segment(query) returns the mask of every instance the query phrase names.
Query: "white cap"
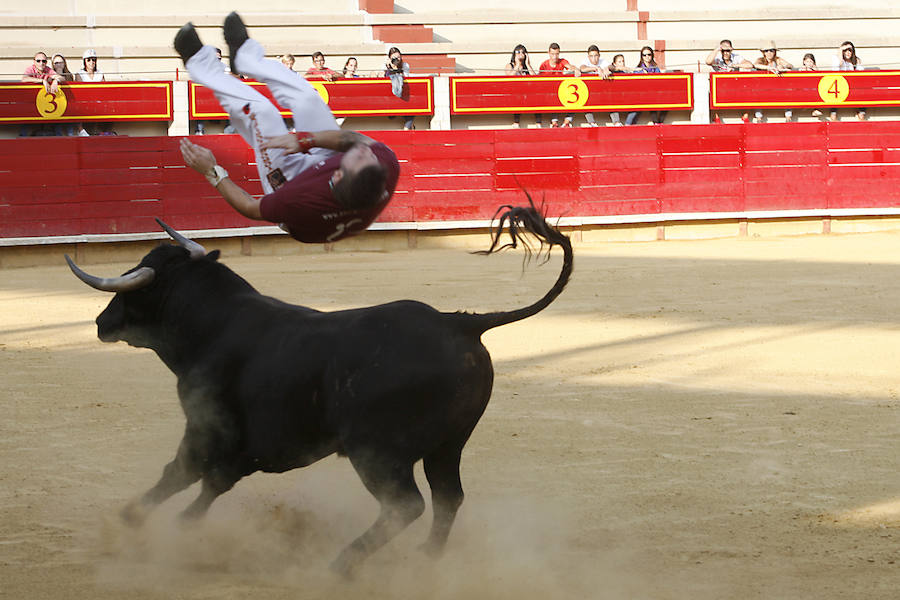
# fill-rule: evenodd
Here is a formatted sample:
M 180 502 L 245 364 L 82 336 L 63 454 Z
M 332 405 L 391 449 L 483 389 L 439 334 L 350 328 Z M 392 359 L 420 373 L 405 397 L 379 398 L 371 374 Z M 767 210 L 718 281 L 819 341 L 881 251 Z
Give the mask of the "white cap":
M 87 49 L 83 54 L 83 60 L 85 60 L 89 58 L 97 58 L 97 54 L 95 50 L 93 49 Z

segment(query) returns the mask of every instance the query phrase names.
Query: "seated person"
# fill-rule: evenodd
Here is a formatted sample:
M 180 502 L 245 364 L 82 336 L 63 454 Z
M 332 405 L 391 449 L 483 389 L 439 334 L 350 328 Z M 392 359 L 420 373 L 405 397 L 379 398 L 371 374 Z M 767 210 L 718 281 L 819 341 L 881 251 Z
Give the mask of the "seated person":
M 560 57 L 560 48 L 559 44 L 554 42 L 550 44 L 548 51 L 548 59 L 543 62 L 539 68 L 540 75 L 546 75 L 561 76 L 571 73 L 576 76 L 580 76 L 580 70 L 565 59 Z M 572 127 L 574 116 L 573 114 L 566 114 L 562 127 Z M 559 127 L 558 115 L 551 115 L 551 127 Z
M 715 72 L 730 72 L 742 70 L 753 70 L 753 64 L 738 53 L 734 52 L 732 42 L 727 39 L 723 39 L 709 54 L 706 59 L 706 64 L 712 67 Z
M 330 82 L 340 78 L 341 74 L 329 68 L 325 67 L 325 56 L 322 52 L 318 51 L 312 55 L 313 66 L 306 71 L 306 77 L 320 77 L 326 81 Z

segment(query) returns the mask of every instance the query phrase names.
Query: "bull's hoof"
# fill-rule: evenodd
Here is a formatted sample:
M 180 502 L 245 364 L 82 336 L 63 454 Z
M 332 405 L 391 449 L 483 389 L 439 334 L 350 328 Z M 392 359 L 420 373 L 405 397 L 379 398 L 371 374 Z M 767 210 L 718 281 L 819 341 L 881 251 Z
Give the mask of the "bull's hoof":
M 428 541 L 426 541 L 418 546 L 418 550 L 422 552 L 431 559 L 438 559 L 443 555 L 445 547 L 443 544 L 438 544 Z
M 345 549 L 330 565 L 330 570 L 348 582 L 353 579 L 359 561 L 351 557 Z
M 150 511 L 138 501 L 132 501 L 123 508 L 120 512 L 120 516 L 124 523 L 130 527 L 137 528 L 143 525 Z

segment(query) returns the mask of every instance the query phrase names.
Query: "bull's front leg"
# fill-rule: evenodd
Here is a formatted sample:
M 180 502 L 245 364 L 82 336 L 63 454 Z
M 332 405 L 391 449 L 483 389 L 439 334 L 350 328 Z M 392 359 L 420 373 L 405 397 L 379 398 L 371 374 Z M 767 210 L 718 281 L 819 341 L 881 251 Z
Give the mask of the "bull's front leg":
M 123 520 L 130 526 L 137 527 L 143 524 L 149 514 L 155 507 L 175 494 L 185 489 L 200 479 L 201 472 L 191 445 L 191 433 L 187 431 L 180 444 L 175 459 L 164 467 L 162 476 L 155 486 L 150 489 L 139 498 L 128 503 L 120 513 Z

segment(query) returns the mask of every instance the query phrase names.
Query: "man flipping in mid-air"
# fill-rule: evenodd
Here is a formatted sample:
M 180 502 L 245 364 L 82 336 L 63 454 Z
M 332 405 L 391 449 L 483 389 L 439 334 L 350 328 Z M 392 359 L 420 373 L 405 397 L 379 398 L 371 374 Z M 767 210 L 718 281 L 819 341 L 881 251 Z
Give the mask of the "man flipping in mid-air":
M 259 80 L 267 85 L 278 103 L 292 111 L 297 135 L 289 133 L 277 108 L 263 95 L 235 77 L 226 73 L 212 46 L 203 45 L 192 23 L 182 26 L 173 42 L 193 80 L 211 89 L 229 116 L 234 127 L 254 150 L 264 193 L 261 198 L 254 198 L 231 180 L 209 149 L 182 139 L 181 151 L 186 164 L 205 176 L 231 206 L 248 218 L 276 223 L 298 241 L 311 243 L 332 242 L 365 230 L 385 207 L 395 189 L 399 174 L 398 159 L 388 147 L 356 132 L 340 130 L 330 110 L 318 93 L 306 80 L 277 61 L 265 59 L 263 46 L 248 37 L 246 26 L 236 12 L 232 12 L 224 19 L 224 36 L 229 49 L 232 72 Z

